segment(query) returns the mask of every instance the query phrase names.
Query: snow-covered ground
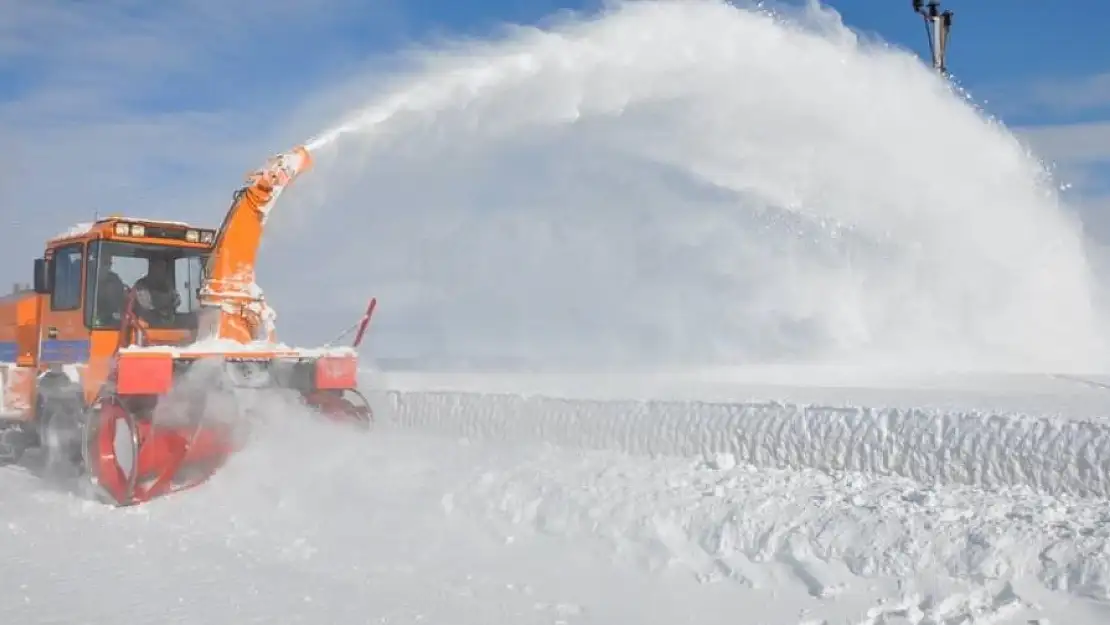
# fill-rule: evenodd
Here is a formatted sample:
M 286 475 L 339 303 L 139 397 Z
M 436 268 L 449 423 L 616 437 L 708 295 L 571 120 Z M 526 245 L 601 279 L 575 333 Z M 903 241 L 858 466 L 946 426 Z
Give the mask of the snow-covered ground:
M 273 406 L 270 423 L 251 446 L 205 487 L 132 509 L 104 508 L 34 476 L 30 469 L 7 469 L 0 477 L 0 500 L 7 587 L 0 609 L 2 622 L 162 623 L 735 623 L 859 625 L 990 623 L 1104 623 L 1110 616 L 1110 510 L 1107 506 L 1107 428 L 1096 416 L 1102 391 L 1068 382 L 997 377 L 986 381 L 872 383 L 870 410 L 837 404 L 836 393 L 865 392 L 832 385 L 787 389 L 733 378 L 734 394 L 822 395 L 831 409 L 684 402 L 681 390 L 625 375 L 624 400 L 606 401 L 569 376 L 435 376 L 414 374 L 367 375 L 379 407 L 380 426 L 370 436 L 312 423 L 287 406 Z M 1055 407 L 1042 414 L 991 413 L 992 394 L 1013 382 Z M 954 411 L 899 408 L 912 385 Z M 561 385 L 564 399 L 536 395 Z

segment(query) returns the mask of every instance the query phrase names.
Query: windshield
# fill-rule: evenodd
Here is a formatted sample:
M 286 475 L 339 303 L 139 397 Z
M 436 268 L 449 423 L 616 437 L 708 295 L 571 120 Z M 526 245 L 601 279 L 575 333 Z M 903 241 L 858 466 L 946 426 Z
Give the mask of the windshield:
M 166 246 L 104 241 L 98 241 L 89 247 L 88 272 L 88 305 L 89 326 L 94 329 L 116 329 L 120 327 L 123 309 L 129 289 L 136 292 L 136 312 L 151 328 L 166 329 L 195 329 L 197 325 L 197 295 L 207 251 Z

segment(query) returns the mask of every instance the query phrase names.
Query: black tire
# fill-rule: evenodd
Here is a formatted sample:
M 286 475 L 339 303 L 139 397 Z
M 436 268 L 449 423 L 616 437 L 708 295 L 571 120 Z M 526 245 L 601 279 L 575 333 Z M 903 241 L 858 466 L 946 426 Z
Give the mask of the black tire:
M 37 405 L 37 433 L 38 443 L 47 454 L 47 462 L 50 467 L 75 469 L 83 465 L 81 426 L 85 412 L 84 398 L 80 388 L 67 379 L 61 380 L 43 379 Z
M 2 423 L 0 427 L 0 466 L 7 466 L 19 463 L 24 453 L 30 447 L 34 445 L 26 429 L 21 423 Z

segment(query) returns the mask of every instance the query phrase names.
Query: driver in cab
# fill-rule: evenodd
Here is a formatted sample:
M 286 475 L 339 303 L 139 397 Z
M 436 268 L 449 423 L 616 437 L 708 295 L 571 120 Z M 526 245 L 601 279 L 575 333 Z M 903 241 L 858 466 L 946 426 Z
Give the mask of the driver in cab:
M 135 282 L 132 288 L 135 295 L 135 303 L 139 309 L 140 316 L 151 321 L 159 320 L 166 321 L 173 319 L 181 302 L 180 296 L 172 283 L 167 261 L 152 259 L 149 265 L 147 274 Z

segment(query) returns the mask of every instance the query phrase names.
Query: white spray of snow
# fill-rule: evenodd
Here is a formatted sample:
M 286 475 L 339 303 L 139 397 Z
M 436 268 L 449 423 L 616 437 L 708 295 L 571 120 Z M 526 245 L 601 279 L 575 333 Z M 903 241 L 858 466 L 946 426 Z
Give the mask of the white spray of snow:
M 415 53 L 415 73 L 365 78 L 366 85 L 383 85 L 367 104 L 315 143 L 318 167 L 284 201 L 322 199 L 282 249 L 290 257 L 314 259 L 272 294 L 280 309 L 309 326 L 340 325 L 351 292 L 373 291 L 384 303 L 374 339 L 378 353 L 472 361 L 493 360 L 600 365 L 774 361 L 929 362 L 975 367 L 1080 368 L 1107 364 L 1080 235 L 1039 165 L 1007 130 L 985 119 L 912 53 L 858 40 L 830 10 L 812 8 L 783 19 L 715 0 L 618 2 L 598 17 L 564 19 L 546 30 L 516 29 L 502 41 L 461 43 Z

